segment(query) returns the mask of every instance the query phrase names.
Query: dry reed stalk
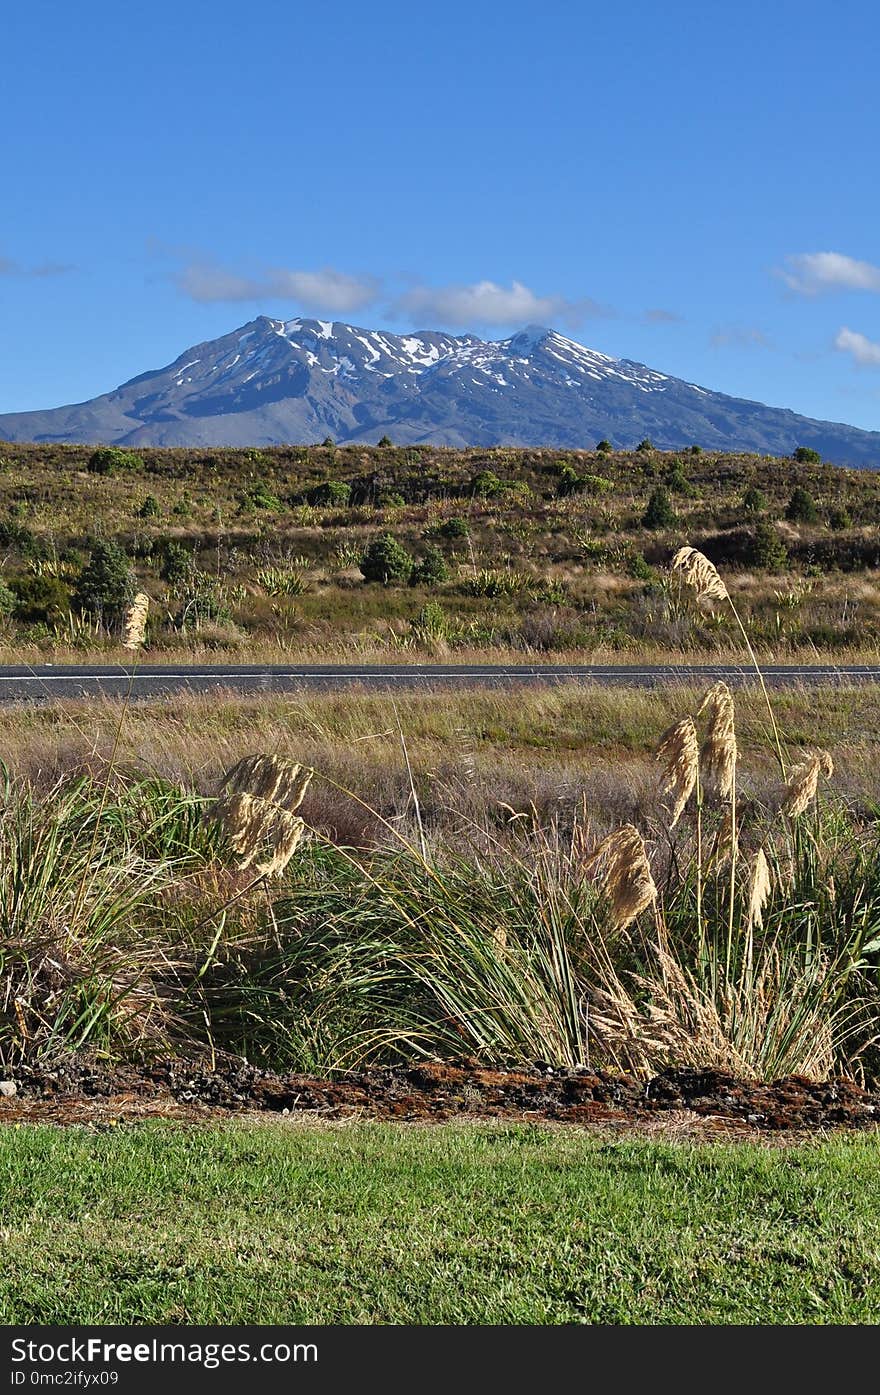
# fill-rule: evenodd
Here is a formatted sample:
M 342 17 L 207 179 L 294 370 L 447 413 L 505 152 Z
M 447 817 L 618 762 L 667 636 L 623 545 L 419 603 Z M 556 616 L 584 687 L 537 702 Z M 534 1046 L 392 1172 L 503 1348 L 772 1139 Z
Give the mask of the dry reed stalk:
M 724 601 L 730 599 L 726 585 L 712 562 L 703 554 L 693 547 L 683 546 L 676 552 L 671 563 L 672 569 L 695 593 L 698 601 L 715 600 Z
M 301 818 L 259 797 L 244 792 L 217 800 L 212 813 L 227 835 L 230 847 L 237 859 L 239 868 L 243 871 L 252 866 L 257 875 L 268 878 L 280 874 L 290 861 L 303 835 L 304 824 Z M 267 860 L 257 861 L 259 851 L 268 846 L 272 855 Z
M 753 866 L 750 886 L 748 916 L 748 930 L 763 928 L 763 912 L 770 894 L 772 880 L 770 868 L 764 849 L 759 847 Z
M 698 717 L 708 712 L 708 727 L 701 754 L 702 765 L 707 781 L 713 783 L 722 798 L 729 798 L 733 793 L 738 752 L 736 739 L 733 698 L 725 682 L 717 682 L 706 694 L 698 710 Z
M 306 794 L 313 772 L 297 763 L 275 755 L 255 754 L 241 760 L 227 772 L 221 783 L 221 794 L 213 805 L 212 816 L 224 831 L 241 870 L 252 866 L 258 877 L 272 878 L 284 871 L 301 841 L 305 827 L 302 819 L 295 814 Z M 263 849 L 269 849 L 269 857 L 257 860 Z
M 692 717 L 688 715 L 672 726 L 664 735 L 657 750 L 657 758 L 665 762 L 660 788 L 661 796 L 668 794 L 674 797 L 670 827 L 676 826 L 696 785 L 699 771 L 699 749 L 696 728 Z
M 791 818 L 795 818 L 802 814 L 816 798 L 820 773 L 829 779 L 833 773 L 833 762 L 829 752 L 822 750 L 816 750 L 810 754 L 792 770 L 785 788 L 781 812 Z
M 125 613 L 123 625 L 123 637 L 122 644 L 125 649 L 137 650 L 144 642 L 150 602 L 149 597 L 145 592 L 137 592 Z
M 602 840 L 584 864 L 584 871 L 594 873 L 603 893 L 608 897 L 614 922 L 619 929 L 626 929 L 642 911 L 657 903 L 657 889 L 652 876 L 643 839 L 637 829 L 631 824 L 626 824 Z
M 290 813 L 295 812 L 303 801 L 313 774 L 312 770 L 279 756 L 263 754 L 255 754 L 243 758 L 227 772 L 221 783 L 221 789 L 229 795 L 245 793 L 279 806 Z

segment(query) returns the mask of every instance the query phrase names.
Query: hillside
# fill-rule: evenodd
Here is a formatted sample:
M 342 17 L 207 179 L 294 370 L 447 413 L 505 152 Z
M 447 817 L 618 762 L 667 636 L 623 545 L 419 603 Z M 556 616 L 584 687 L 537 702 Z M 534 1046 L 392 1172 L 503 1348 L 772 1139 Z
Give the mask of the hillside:
M 605 438 L 617 449 L 631 449 L 646 437 L 662 448 L 681 449 L 696 443 L 707 449 L 787 455 L 800 443 L 841 465 L 880 466 L 880 434 L 807 418 L 786 410 L 736 398 L 585 347 L 549 329 L 532 325 L 502 342 L 426 331 L 402 336 L 319 320 L 275 320 L 262 316 L 224 336 L 186 349 L 171 365 L 145 373 L 89 402 L 47 410 L 0 416 L 0 440 L 206 447 L 311 443 L 329 436 L 341 443 L 375 443 L 387 434 L 397 443 L 487 447 L 506 445 L 583 449 Z
M 451 655 L 582 657 L 739 653 L 738 633 L 726 613 L 692 612 L 667 576 L 673 550 L 686 541 L 701 547 L 723 569 L 757 644 L 768 654 L 873 654 L 880 648 L 880 479 L 875 473 L 789 459 L 645 449 L 631 453 L 340 447 L 196 451 L 147 449 L 137 452 L 70 446 L 8 445 L 0 457 L 0 648 L 8 661 L 119 652 L 119 617 L 82 594 L 82 578 L 98 542 L 112 543 L 152 600 L 147 652 L 155 660 L 182 654 L 383 659 Z M 367 550 L 382 545 L 395 560 L 383 579 L 369 579 L 360 568 Z

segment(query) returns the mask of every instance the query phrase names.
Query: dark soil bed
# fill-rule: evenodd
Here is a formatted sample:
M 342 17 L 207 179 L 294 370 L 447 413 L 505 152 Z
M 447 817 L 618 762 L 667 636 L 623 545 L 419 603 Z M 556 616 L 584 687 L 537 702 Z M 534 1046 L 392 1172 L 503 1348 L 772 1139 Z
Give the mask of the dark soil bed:
M 21 1067 L 1 1072 L 12 1084 L 0 1102 L 0 1123 L 45 1120 L 85 1122 L 155 1115 L 188 1118 L 258 1112 L 308 1119 L 366 1118 L 420 1122 L 465 1118 L 549 1121 L 571 1124 L 642 1125 L 680 1117 L 750 1133 L 869 1127 L 880 1121 L 880 1092 L 868 1092 L 849 1079 L 820 1083 L 794 1076 L 766 1084 L 744 1081 L 715 1070 L 668 1070 L 646 1083 L 631 1076 L 541 1068 L 490 1070 L 471 1064 L 422 1063 L 406 1067 L 371 1069 L 330 1080 L 297 1074 L 278 1074 L 236 1061 L 219 1061 L 213 1069 L 179 1060 L 115 1068 L 71 1058 L 50 1068 Z

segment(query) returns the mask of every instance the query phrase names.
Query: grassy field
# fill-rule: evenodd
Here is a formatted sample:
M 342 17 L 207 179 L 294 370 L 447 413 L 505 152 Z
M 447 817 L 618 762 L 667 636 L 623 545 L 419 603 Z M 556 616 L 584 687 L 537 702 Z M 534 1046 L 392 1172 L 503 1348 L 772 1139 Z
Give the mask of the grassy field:
M 0 1276 L 0 1321 L 7 1323 L 151 1323 L 674 1324 L 873 1323 L 880 1320 L 880 1158 L 876 1138 L 838 1138 L 793 1148 L 623 1141 L 539 1127 L 228 1126 L 211 1128 L 153 1124 L 100 1131 L 30 1127 L 0 1131 L 0 1182 L 4 1262 Z
M 739 655 L 737 632 L 724 608 L 708 613 L 688 604 L 665 570 L 676 547 L 691 542 L 721 566 L 761 654 L 875 658 L 880 650 L 879 475 L 814 461 L 645 449 L 633 452 L 296 447 L 255 450 L 100 452 L 81 446 L 0 444 L 0 661 L 122 658 L 119 583 L 87 572 L 99 543 L 121 548 L 121 566 L 152 601 L 145 653 L 150 657 L 389 660 L 432 657 L 644 660 L 690 654 Z M 393 538 L 399 569 L 369 581 L 359 566 L 367 550 L 384 534 Z

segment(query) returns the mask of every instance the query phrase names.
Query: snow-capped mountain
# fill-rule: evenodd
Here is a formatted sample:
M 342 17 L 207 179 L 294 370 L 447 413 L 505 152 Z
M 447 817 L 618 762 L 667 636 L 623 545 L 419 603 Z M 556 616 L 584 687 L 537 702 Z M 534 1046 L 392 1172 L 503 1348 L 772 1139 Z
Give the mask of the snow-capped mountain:
M 531 326 L 500 342 L 427 331 L 402 336 L 318 319 L 277 320 L 262 316 L 231 333 L 189 349 L 169 366 L 144 374 L 89 402 L 45 411 L 0 415 L 0 439 L 149 445 L 258 445 L 317 442 L 330 435 L 338 442 L 374 443 L 385 434 L 397 444 L 434 443 L 454 446 L 527 445 L 590 449 L 603 436 L 622 449 L 647 436 L 660 447 L 677 448 L 694 442 L 708 448 L 788 455 L 795 445 L 810 445 L 837 463 L 880 466 L 880 435 L 731 397 L 585 347 L 549 329 Z

